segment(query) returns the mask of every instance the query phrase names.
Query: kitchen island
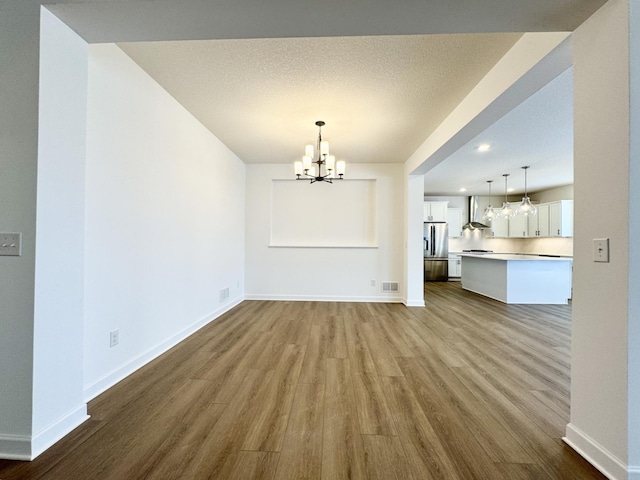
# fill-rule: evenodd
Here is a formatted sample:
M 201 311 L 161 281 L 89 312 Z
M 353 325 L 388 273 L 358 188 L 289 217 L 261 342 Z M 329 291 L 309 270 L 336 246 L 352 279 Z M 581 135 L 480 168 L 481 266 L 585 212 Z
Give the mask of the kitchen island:
M 462 262 L 461 280 L 462 288 L 509 304 L 566 304 L 571 297 L 572 267 L 572 258 L 566 257 L 511 254 L 461 254 Z

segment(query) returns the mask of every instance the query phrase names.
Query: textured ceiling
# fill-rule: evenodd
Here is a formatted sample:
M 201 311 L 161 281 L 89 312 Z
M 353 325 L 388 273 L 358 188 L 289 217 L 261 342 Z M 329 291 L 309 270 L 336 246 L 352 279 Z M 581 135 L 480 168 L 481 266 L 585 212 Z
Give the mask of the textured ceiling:
M 573 183 L 573 104 L 572 69 L 568 69 L 430 171 L 425 176 L 425 194 L 430 195 L 449 195 L 459 193 L 460 188 L 466 188 L 466 194 L 488 195 L 487 180 L 493 180 L 492 190 L 494 195 L 504 194 L 504 174 L 510 174 L 507 185 L 517 193 L 524 192 L 524 175 L 521 166 L 530 166 L 527 184 L 529 193 Z M 492 146 L 487 152 L 480 152 L 477 147 L 482 144 L 488 144 Z
M 572 31 L 604 4 L 606 0 L 425 0 L 404 2 L 345 0 L 270 0 L 55 0 L 42 3 L 88 42 L 160 42 L 120 45 L 246 162 L 288 162 L 299 156 L 305 143 L 315 141 L 315 120 L 326 120 L 325 137 L 332 141 L 332 151 L 349 162 L 404 161 L 453 107 L 516 40 L 517 35 L 492 32 L 537 32 Z M 480 172 L 475 164 L 456 157 L 473 148 L 472 143 L 428 173 L 425 182 L 435 179 L 430 190 L 453 195 L 463 185 L 472 193 L 476 179 L 501 178 L 499 174 L 511 170 L 513 180 L 527 150 L 528 140 L 518 140 L 509 124 L 491 134 L 495 146 Z M 566 183 L 567 155 L 557 156 L 551 151 L 553 132 L 544 133 L 543 120 L 536 126 L 530 124 L 529 131 L 539 131 L 548 157 L 557 158 L 556 167 L 544 171 L 542 157 L 525 160 L 532 164 L 530 185 L 537 176 L 553 179 L 555 185 Z M 166 42 L 170 40 L 186 40 L 184 44 Z M 547 119 L 535 112 L 530 118 Z M 538 112 L 546 106 L 538 101 Z M 508 135 L 497 141 L 498 134 Z
M 520 34 L 468 34 L 464 35 L 430 35 L 261 39 L 119 43 L 124 51 L 246 163 L 288 163 L 300 158 L 305 143 L 314 143 L 317 133 L 316 120 L 324 120 L 323 137 L 330 141 L 332 153 L 349 162 L 404 162 L 518 39 Z

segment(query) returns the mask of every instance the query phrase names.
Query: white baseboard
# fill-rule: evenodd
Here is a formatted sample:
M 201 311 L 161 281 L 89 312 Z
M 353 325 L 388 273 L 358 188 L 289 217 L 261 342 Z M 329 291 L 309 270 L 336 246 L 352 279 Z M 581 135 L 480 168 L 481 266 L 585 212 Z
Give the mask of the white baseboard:
M 84 403 L 33 436 L 32 445 L 31 460 L 32 460 L 91 417 L 87 413 L 87 405 Z
M 424 307 L 426 306 L 424 300 L 425 299 L 419 299 L 411 300 L 404 298 L 402 304 L 403 302 L 405 306 L 410 307 Z
M 0 435 L 0 459 L 15 460 L 22 460 L 26 461 L 31 460 L 31 436 L 7 435 Z
M 0 458 L 10 460 L 15 460 L 30 461 L 34 459 L 59 440 L 90 418 L 87 414 L 87 408 L 86 404 L 82 404 L 66 414 L 33 436 L 4 435 L 0 436 Z
M 93 383 L 84 388 L 84 398 L 86 402 L 91 400 L 165 352 L 217 318 L 242 302 L 245 298 L 241 296 L 224 305 L 219 309 L 192 324 L 163 342 L 150 349 L 110 372 Z
M 568 424 L 566 428 L 566 435 L 562 440 L 590 463 L 604 475 L 611 480 L 623 480 L 640 479 L 640 476 L 636 477 L 632 470 L 637 470 L 636 475 L 640 473 L 640 469 L 634 468 L 630 469 L 614 455 L 574 425 Z
M 370 297 L 350 296 L 324 296 L 302 295 L 249 294 L 245 294 L 245 300 L 252 300 L 285 301 L 303 301 L 326 302 L 351 302 L 360 303 L 364 302 L 371 303 L 403 303 L 403 299 L 399 297 L 384 297 L 374 296 Z

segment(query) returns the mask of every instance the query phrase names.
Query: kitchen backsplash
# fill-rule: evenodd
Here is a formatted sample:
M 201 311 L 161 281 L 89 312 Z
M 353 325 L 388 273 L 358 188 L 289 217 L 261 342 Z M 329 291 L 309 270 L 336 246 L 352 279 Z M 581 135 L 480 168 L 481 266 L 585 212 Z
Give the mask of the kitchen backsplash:
M 463 238 L 449 238 L 449 252 L 459 252 L 472 249 L 490 250 L 500 253 L 514 253 L 545 254 L 569 256 L 573 256 L 573 238 L 530 238 L 526 239 L 514 238 L 485 238 L 485 231 L 475 230 L 477 231 L 466 231 L 463 234 Z

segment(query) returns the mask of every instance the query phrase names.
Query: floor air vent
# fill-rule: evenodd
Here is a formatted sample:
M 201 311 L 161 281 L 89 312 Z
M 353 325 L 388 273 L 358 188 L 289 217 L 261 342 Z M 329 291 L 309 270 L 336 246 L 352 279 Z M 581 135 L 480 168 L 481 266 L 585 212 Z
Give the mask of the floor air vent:
M 382 282 L 382 292 L 398 292 L 398 282 Z

